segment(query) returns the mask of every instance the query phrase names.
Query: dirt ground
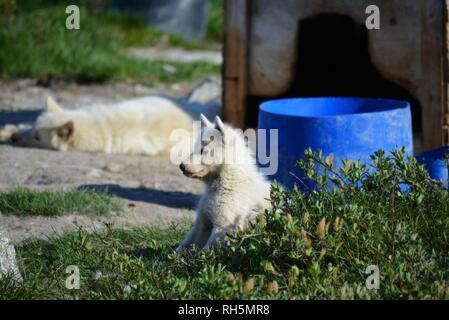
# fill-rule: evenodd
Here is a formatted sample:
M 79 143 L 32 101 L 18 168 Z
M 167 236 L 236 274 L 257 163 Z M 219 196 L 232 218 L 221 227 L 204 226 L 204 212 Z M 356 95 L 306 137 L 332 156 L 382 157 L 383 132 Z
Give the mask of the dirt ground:
M 7 231 L 12 241 L 16 243 L 32 238 L 43 238 L 70 230 L 75 230 L 78 224 L 89 230 L 101 229 L 107 223 L 123 228 L 132 226 L 153 225 L 165 226 L 174 222 L 179 222 L 193 216 L 195 205 L 203 189 L 202 182 L 184 177 L 177 166 L 170 163 L 167 156 L 152 157 L 64 152 L 27 148 L 19 148 L 4 143 L 0 145 L 0 191 L 10 190 L 18 186 L 36 189 L 70 190 L 82 187 L 95 188 L 105 188 L 124 202 L 124 213 L 100 216 L 68 214 L 61 217 L 32 217 L 0 216 L 0 223 Z M 191 91 L 197 83 L 191 83 L 168 85 L 152 88 L 130 84 L 85 85 L 57 83 L 50 86 L 37 85 L 34 80 L 0 81 L 0 125 L 31 121 L 37 117 L 47 95 L 52 95 L 64 107 L 74 108 L 93 103 L 121 101 L 133 97 L 163 93 L 180 99 Z

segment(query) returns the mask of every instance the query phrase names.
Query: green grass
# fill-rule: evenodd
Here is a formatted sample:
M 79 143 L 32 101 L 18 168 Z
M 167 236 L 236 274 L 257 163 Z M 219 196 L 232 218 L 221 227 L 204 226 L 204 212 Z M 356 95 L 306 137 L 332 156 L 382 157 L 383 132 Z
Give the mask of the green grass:
M 207 62 L 185 63 L 139 60 L 123 54 L 124 49 L 133 46 L 150 46 L 163 43 L 191 49 L 198 48 L 197 44 L 189 42 L 177 36 L 148 28 L 145 23 L 135 17 L 125 14 L 110 12 L 80 3 L 80 30 L 67 30 L 65 26 L 66 15 L 64 1 L 42 1 L 34 2 L 7 0 L 0 0 L 0 9 L 2 7 L 0 37 L 0 77 L 30 77 L 38 79 L 55 79 L 73 80 L 81 82 L 130 81 L 151 85 L 161 82 L 178 82 L 195 80 L 207 75 L 219 73 L 221 67 Z M 169 73 L 162 68 L 166 63 L 175 67 L 175 73 Z
M 340 168 L 334 167 L 331 158 L 323 159 L 322 155 L 307 152 L 308 160 L 299 164 L 306 171 L 309 178 L 318 183 L 317 190 L 304 194 L 297 190 L 286 191 L 274 186 L 272 192 L 273 209 L 263 215 L 244 233 L 230 234 L 227 247 L 220 247 L 213 251 L 194 252 L 188 256 L 177 256 L 173 250 L 187 230 L 188 225 L 174 226 L 167 229 L 147 228 L 120 231 L 109 226 L 104 232 L 89 234 L 82 230 L 54 239 L 23 244 L 17 248 L 18 260 L 24 279 L 23 285 L 18 286 L 9 279 L 0 280 L 0 299 L 179 299 L 405 299 L 449 299 L 449 193 L 441 184 L 430 179 L 425 170 L 412 159 L 405 160 L 402 151 L 386 157 L 381 151 L 374 156 L 375 173 L 358 163 L 346 162 Z M 66 269 L 68 265 L 78 265 L 82 282 L 78 291 L 65 289 Z M 364 285 L 368 275 L 364 271 L 371 265 L 378 266 L 380 273 L 380 287 L 378 291 L 369 289 Z M 401 184 L 410 185 L 409 192 L 402 191 Z M 339 186 L 336 190 L 329 189 L 329 182 Z M 327 175 L 319 175 L 324 170 Z
M 142 20 L 135 16 L 121 12 L 107 11 L 97 17 L 99 21 L 119 42 L 123 47 L 137 47 L 156 46 L 154 45 L 179 47 L 188 50 L 206 49 L 207 47 L 200 42 L 187 40 L 180 36 L 164 31 L 159 30 L 149 26 L 144 20 Z
M 35 191 L 23 188 L 19 188 L 12 191 L 4 193 L 0 193 L 0 214 L 5 215 L 12 215 L 57 216 L 67 213 L 75 213 L 82 214 L 86 213 L 105 214 L 113 211 L 118 212 L 122 210 L 121 206 L 116 198 L 109 195 L 105 192 L 88 190 L 79 190 L 67 192 L 43 191 Z
M 210 0 L 209 7 L 209 11 L 207 23 L 206 28 L 206 38 L 212 41 L 219 42 L 223 42 L 223 34 L 224 12 L 224 0 Z

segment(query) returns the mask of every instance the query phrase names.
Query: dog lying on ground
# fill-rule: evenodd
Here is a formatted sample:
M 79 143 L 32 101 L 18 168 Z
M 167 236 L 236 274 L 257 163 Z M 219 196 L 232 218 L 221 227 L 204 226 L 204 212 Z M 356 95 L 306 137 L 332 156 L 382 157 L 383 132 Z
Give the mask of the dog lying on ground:
M 215 118 L 214 125 L 201 114 L 202 127 L 201 134 L 194 152 L 186 160 L 181 163 L 180 168 L 187 177 L 200 179 L 206 183 L 206 190 L 199 203 L 194 224 L 192 228 L 177 249 L 178 253 L 188 250 L 194 245 L 199 248 L 207 248 L 223 238 L 229 231 L 244 229 L 250 221 L 270 207 L 270 185 L 258 171 L 253 157 L 245 142 L 243 135 L 231 127 L 222 123 L 219 117 Z
M 143 155 L 155 155 L 167 150 L 175 143 L 170 140 L 170 135 L 173 130 L 181 128 L 192 131 L 192 118 L 178 106 L 168 99 L 156 96 L 151 96 L 134 99 L 111 105 L 93 105 L 82 109 L 64 110 L 51 98 L 47 98 L 47 110 L 39 117 L 31 128 L 14 132 L 9 128 L 12 134 L 11 141 L 18 146 L 44 148 L 64 151 L 71 150 L 90 152 L 100 152 L 116 154 Z

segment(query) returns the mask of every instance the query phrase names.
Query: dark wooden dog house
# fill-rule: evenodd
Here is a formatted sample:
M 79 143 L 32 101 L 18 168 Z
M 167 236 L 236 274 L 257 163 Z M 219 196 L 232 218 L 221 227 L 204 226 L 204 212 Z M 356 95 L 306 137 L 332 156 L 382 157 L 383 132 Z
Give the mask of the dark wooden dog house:
M 302 96 L 367 96 L 401 99 L 411 102 L 416 151 L 447 145 L 449 141 L 449 132 L 447 30 L 447 10 L 449 0 L 318 0 L 225 0 L 224 89 L 224 118 L 238 127 L 253 127 L 257 125 L 258 106 L 262 102 L 271 98 Z M 380 30 L 368 30 L 365 24 L 367 17 L 366 8 L 374 3 L 380 10 Z

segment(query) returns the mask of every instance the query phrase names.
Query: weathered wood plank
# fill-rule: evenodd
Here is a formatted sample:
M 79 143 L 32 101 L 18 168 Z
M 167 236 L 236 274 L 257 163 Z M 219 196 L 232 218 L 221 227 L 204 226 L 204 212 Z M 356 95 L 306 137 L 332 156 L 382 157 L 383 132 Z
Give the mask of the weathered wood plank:
M 422 122 L 423 128 L 423 148 L 428 149 L 440 147 L 444 144 L 443 133 L 443 106 L 445 103 L 443 86 L 444 82 L 443 65 L 444 57 L 443 38 L 445 26 L 444 21 L 444 2 L 440 0 L 428 0 L 423 2 L 422 27 L 421 57 L 422 79 L 420 85 L 420 92 L 419 96 L 423 110 L 423 118 Z
M 444 85 L 443 90 L 444 88 L 443 96 L 444 100 L 443 105 L 443 140 L 444 145 L 449 145 L 449 0 L 445 0 L 444 14 L 443 18 L 445 22 L 445 26 L 444 31 L 443 40 L 445 52 L 444 53 L 443 69 Z
M 225 30 L 224 49 L 224 64 L 223 83 L 224 87 L 223 102 L 223 114 L 225 121 L 229 122 L 238 127 L 243 127 L 245 119 L 248 82 L 248 66 L 249 24 L 249 12 L 250 0 L 227 0 L 225 3 L 225 19 L 224 26 Z

